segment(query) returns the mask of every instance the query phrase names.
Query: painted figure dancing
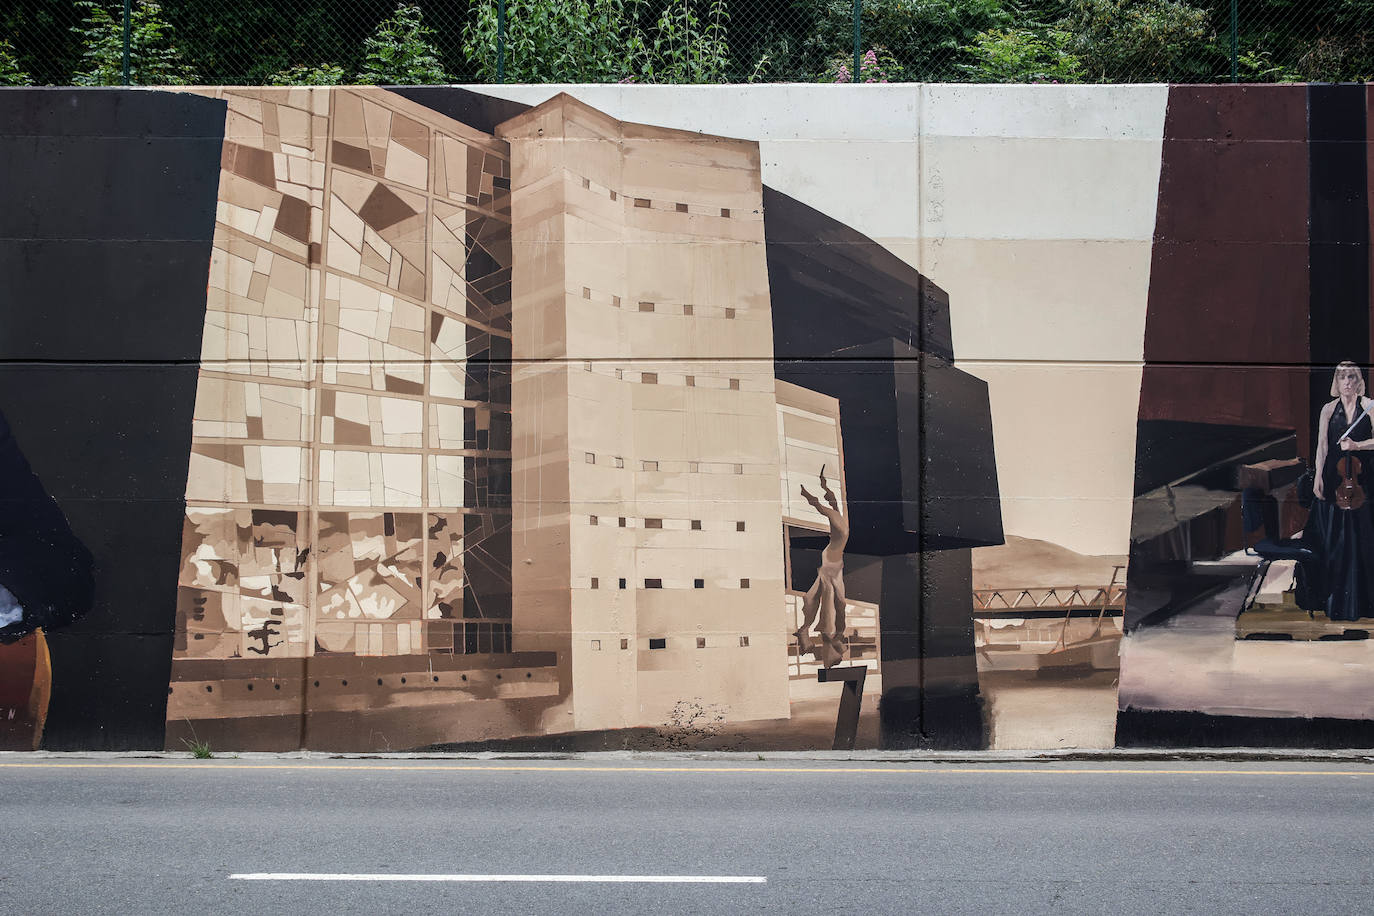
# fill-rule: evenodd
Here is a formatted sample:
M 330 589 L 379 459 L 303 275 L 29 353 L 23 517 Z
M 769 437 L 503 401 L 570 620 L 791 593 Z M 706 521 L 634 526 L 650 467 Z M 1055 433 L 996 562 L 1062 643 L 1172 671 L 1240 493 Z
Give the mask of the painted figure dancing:
M 822 560 L 815 581 L 806 594 L 803 603 L 803 621 L 796 633 L 799 654 L 812 653 L 828 669 L 843 660 L 846 648 L 844 638 L 846 602 L 843 578 L 843 552 L 849 536 L 849 524 L 841 512 L 835 495 L 826 482 L 823 464 L 819 477 L 825 500 L 824 504 L 802 485 L 801 494 L 814 509 L 826 518 L 829 524 L 829 541 L 822 554 Z M 819 615 L 818 639 L 813 640 L 809 632 Z

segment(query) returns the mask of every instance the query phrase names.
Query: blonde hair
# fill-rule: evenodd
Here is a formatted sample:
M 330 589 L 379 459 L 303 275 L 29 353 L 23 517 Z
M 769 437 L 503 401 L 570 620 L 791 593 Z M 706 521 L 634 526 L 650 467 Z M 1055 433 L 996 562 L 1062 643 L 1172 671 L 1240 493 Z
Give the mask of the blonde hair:
M 1355 363 L 1350 361 L 1341 361 L 1334 370 L 1330 393 L 1333 398 L 1340 396 L 1339 383 L 1343 370 L 1352 369 L 1356 372 L 1359 383 L 1359 389 L 1358 394 L 1363 397 L 1366 393 L 1366 385 L 1363 373 Z

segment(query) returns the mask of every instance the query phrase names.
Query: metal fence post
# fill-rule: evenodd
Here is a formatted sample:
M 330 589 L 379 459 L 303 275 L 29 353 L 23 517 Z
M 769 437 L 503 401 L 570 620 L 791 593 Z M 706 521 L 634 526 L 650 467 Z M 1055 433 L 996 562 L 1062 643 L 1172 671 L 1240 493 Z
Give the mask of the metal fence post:
M 498 0 L 498 48 L 497 83 L 505 83 L 505 45 L 506 23 L 506 7 L 505 0 Z
M 1237 22 L 1240 17 L 1237 8 L 1237 0 L 1231 0 L 1231 82 L 1241 82 L 1241 66 L 1239 66 L 1239 46 Z
M 124 0 L 123 19 L 122 54 L 122 85 L 130 85 L 130 47 L 131 13 L 132 0 Z
M 853 69 L 852 80 L 856 83 L 860 82 L 861 66 L 861 0 L 854 0 L 853 13 Z

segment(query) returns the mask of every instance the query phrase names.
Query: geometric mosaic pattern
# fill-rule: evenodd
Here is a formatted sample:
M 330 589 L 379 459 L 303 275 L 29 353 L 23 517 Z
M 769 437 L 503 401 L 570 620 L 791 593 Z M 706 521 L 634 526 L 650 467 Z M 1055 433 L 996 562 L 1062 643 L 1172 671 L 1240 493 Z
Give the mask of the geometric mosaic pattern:
M 508 145 L 381 89 L 206 89 L 228 105 L 189 478 L 176 658 L 299 657 L 321 654 L 400 655 L 510 651 L 510 185 Z
M 304 655 L 308 616 L 306 520 L 304 513 L 264 509 L 188 507 L 182 547 L 187 554 L 181 576 L 176 656 L 214 658 Z

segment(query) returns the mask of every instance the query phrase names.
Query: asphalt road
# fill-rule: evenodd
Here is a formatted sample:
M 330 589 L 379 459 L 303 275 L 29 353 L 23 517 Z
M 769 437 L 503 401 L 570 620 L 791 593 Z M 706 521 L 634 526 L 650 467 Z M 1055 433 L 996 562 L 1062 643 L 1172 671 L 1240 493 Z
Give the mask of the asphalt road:
M 4 756 L 0 769 L 0 913 L 293 913 L 842 913 L 1354 913 L 1374 911 L 1374 767 L 1351 762 L 958 764 L 811 761 L 571 760 L 57 760 Z M 451 876 L 443 880 L 242 879 L 232 875 L 261 874 Z M 751 883 L 646 883 L 644 877 L 751 878 Z

